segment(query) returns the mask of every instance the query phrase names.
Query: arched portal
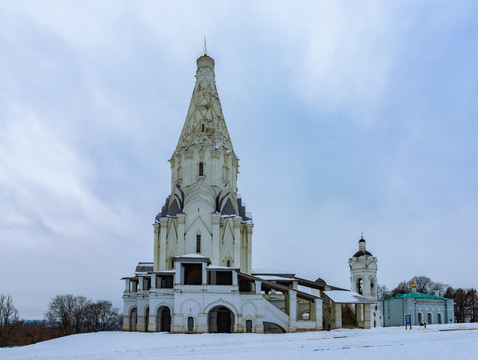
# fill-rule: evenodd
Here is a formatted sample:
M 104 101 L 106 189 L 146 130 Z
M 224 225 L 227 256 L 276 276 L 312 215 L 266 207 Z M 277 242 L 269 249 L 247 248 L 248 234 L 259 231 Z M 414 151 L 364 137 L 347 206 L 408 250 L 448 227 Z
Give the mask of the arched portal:
M 234 332 L 234 316 L 233 312 L 224 306 L 219 306 L 210 310 L 208 316 L 208 328 L 210 333 L 230 333 Z
M 443 314 L 439 313 L 437 315 L 437 322 L 438 324 L 442 324 L 442 315 Z
M 132 309 L 130 313 L 130 331 L 137 331 L 137 309 L 136 307 Z
M 157 331 L 160 332 L 170 332 L 171 326 L 171 314 L 170 309 L 166 306 L 161 306 L 157 311 Z

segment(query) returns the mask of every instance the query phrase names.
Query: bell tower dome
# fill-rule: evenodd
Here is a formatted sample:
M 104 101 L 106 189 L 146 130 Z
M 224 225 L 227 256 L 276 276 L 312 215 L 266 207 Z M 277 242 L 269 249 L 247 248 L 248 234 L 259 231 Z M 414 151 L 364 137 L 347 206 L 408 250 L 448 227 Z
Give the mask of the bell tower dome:
M 363 231 L 360 239 L 358 242 L 358 250 L 349 260 L 350 272 L 351 290 L 356 292 L 368 298 L 373 301 L 377 301 L 377 271 L 378 269 L 377 264 L 378 260 L 366 248 L 366 241 L 363 236 Z

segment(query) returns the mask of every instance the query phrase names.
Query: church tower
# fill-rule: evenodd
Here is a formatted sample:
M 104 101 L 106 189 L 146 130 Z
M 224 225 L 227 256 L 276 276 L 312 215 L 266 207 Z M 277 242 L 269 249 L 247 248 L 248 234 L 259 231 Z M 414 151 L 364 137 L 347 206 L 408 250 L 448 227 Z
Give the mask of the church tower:
M 252 236 L 253 224 L 251 215 L 247 213 L 237 188 L 238 162 L 227 128 L 215 82 L 214 60 L 205 53 L 197 61 L 196 81 L 186 118 L 177 146 L 170 159 L 171 173 L 171 190 L 161 211 L 156 217 L 154 225 L 154 270 L 158 271 L 174 269 L 173 258 L 177 256 L 195 254 L 209 258 L 213 265 L 238 268 L 243 272 L 251 274 L 252 264 Z
M 356 292 L 368 298 L 373 301 L 377 301 L 377 258 L 373 256 L 370 252 L 366 250 L 366 243 L 362 232 L 361 237 L 358 243 L 359 249 L 349 260 L 351 286 L 351 290 Z

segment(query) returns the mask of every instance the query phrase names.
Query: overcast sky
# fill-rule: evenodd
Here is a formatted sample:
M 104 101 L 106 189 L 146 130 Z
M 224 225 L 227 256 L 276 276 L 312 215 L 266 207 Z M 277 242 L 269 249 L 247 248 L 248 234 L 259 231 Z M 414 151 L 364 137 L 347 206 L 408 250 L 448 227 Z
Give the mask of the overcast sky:
M 176 1 L 0 1 L 0 293 L 11 294 L 22 318 L 42 318 L 51 297 L 66 293 L 110 300 L 121 308 L 124 285 L 120 278 L 132 274 L 138 261 L 153 261 L 153 221 L 170 191 L 170 172 L 168 162 L 182 129 L 195 81 L 196 60 L 202 53 L 204 33 L 207 37 L 209 55 L 215 59 L 217 86 L 234 149 L 240 159 L 239 190 L 254 220 L 253 267 L 290 271 L 312 279 L 322 277 L 329 284 L 350 288 L 348 258 L 354 254 L 363 230 L 369 251 L 379 258 L 378 282 L 391 288 L 417 274 L 458 287 L 478 287 L 476 256 L 478 249 L 478 7 L 477 1 L 302 1 Z

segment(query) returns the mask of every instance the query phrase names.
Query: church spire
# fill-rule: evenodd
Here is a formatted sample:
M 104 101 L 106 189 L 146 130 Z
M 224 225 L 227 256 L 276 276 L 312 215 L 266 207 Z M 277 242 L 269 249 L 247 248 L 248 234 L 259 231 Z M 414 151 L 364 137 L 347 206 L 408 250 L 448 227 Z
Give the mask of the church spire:
M 206 42 L 205 45 L 205 54 L 197 59 L 197 64 L 196 81 L 186 119 L 175 151 L 178 152 L 182 149 L 186 150 L 195 145 L 202 147 L 209 145 L 215 148 L 223 147 L 227 150 L 233 151 L 232 143 L 228 132 L 215 82 L 214 60 L 206 54 Z

